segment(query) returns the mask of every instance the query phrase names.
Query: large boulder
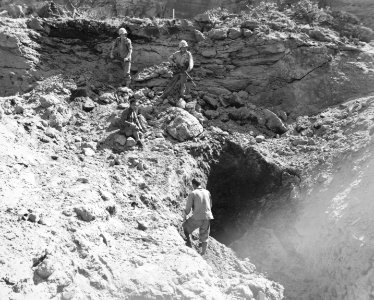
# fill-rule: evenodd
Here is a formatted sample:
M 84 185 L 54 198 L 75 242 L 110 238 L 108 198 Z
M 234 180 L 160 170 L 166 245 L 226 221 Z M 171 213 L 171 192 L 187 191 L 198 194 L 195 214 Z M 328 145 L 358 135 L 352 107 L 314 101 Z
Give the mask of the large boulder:
M 266 122 L 266 124 L 265 122 L 267 128 L 278 134 L 282 134 L 286 132 L 287 132 L 288 129 L 287 128 L 280 118 L 274 113 L 271 111 L 267 109 L 264 109 L 263 111 Z
M 165 113 L 165 115 L 160 119 L 164 122 L 164 126 L 167 132 L 174 138 L 180 141 L 184 141 L 195 137 L 199 135 L 203 132 L 203 128 L 198 119 L 186 111 L 180 108 L 176 107 L 170 107 Z
M 213 29 L 210 31 L 208 33 L 209 38 L 211 38 L 213 40 L 222 40 L 226 38 L 227 38 L 228 33 L 228 29 L 226 28 L 219 28 L 217 29 Z

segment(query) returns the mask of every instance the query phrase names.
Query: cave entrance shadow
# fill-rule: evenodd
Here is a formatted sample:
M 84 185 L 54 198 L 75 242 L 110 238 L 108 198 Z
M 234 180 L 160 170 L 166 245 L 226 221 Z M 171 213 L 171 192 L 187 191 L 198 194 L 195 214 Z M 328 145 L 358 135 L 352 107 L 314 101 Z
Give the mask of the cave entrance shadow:
M 274 163 L 269 162 L 262 156 L 252 148 L 243 149 L 241 146 L 233 143 L 228 143 L 223 150 L 218 160 L 212 164 L 207 183 L 207 189 L 211 192 L 213 204 L 212 209 L 214 220 L 212 220 L 211 233 L 212 237 L 224 244 L 228 245 L 240 238 L 254 221 L 264 208 L 264 196 L 278 192 L 282 187 L 282 169 Z

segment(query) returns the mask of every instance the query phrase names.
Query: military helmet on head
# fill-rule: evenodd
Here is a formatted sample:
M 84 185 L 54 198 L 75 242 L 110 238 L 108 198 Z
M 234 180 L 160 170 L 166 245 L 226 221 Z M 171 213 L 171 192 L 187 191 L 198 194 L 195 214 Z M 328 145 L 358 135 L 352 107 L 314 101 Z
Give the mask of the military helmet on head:
M 181 40 L 179 44 L 179 48 L 188 47 L 188 43 L 184 40 Z
M 118 30 L 118 34 L 121 35 L 126 34 L 127 36 L 127 30 L 125 28 L 121 28 Z

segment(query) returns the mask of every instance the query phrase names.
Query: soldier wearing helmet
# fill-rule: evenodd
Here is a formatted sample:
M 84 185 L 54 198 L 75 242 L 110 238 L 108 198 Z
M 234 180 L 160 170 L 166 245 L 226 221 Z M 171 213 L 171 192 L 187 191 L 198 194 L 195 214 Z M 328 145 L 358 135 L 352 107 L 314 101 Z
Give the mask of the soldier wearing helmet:
M 132 45 L 131 40 L 127 36 L 127 32 L 125 28 L 120 28 L 118 32 L 119 35 L 113 43 L 110 50 L 110 58 L 121 62 L 124 73 L 124 82 L 127 87 L 130 85 L 131 81 L 130 71 L 131 67 Z
M 179 76 L 179 81 L 181 86 L 180 91 L 180 97 L 184 97 L 186 89 L 187 75 L 186 71 L 187 72 L 191 71 L 193 67 L 193 58 L 191 53 L 187 50 L 188 44 L 185 40 L 181 40 L 179 44 L 179 51 L 176 52 L 171 55 L 169 59 L 171 63 L 175 66 L 176 71 L 175 72 L 175 76 Z M 164 98 L 168 96 L 168 94 L 170 94 L 172 90 L 168 89 L 169 90 L 165 93 L 163 95 Z

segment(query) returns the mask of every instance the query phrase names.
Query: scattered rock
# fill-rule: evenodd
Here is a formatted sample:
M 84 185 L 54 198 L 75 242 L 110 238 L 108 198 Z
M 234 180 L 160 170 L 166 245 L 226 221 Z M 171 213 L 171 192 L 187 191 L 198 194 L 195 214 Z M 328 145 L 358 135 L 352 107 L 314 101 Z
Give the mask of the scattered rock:
M 230 28 L 228 33 L 228 37 L 232 39 L 236 39 L 242 36 L 242 32 L 240 28 Z
M 59 136 L 59 131 L 54 128 L 50 127 L 49 127 L 45 130 L 44 134 L 45 132 L 45 135 L 51 138 L 55 138 Z
M 137 228 L 140 230 L 144 231 L 148 229 L 148 226 L 143 222 L 141 222 L 137 220 L 138 226 Z
M 186 105 L 186 103 L 183 98 L 181 98 L 177 101 L 176 106 L 177 107 L 184 109 L 185 109 Z
M 255 136 L 257 137 L 255 138 L 257 143 L 263 143 L 261 142 L 265 141 L 265 137 L 262 135 L 257 135 L 259 136 Z
M 217 29 L 213 29 L 208 32 L 208 36 L 213 40 L 222 40 L 226 38 L 227 38 L 227 34 L 228 32 L 227 28 L 219 28 Z
M 241 24 L 241 28 L 250 29 L 248 30 L 253 30 L 259 27 L 260 26 L 260 22 L 256 20 L 252 19 L 250 19 L 245 21 Z
M 194 35 L 197 42 L 200 42 L 205 40 L 206 38 L 204 34 L 200 31 L 195 29 L 194 31 Z
M 35 223 L 37 220 L 37 215 L 33 213 L 30 213 L 28 216 L 28 221 Z
M 126 137 L 123 135 L 117 134 L 115 138 L 115 142 L 123 146 L 126 145 L 126 141 L 127 141 Z
M 253 35 L 253 31 L 248 29 L 245 29 L 245 28 L 241 31 L 243 32 L 243 36 L 246 38 L 251 37 Z
M 105 207 L 107 208 L 105 208 L 107 212 L 108 212 L 110 216 L 114 216 L 117 212 L 117 209 L 115 203 L 110 203 L 110 204 Z
M 46 258 L 40 263 L 35 271 L 38 276 L 43 279 L 46 280 L 52 275 L 55 270 L 55 264 L 51 258 Z
M 89 148 L 95 151 L 97 148 L 97 143 L 92 141 L 90 142 L 86 142 L 82 143 L 82 149 L 87 148 Z
M 47 94 L 49 95 L 43 95 L 39 98 L 40 106 L 43 108 L 47 108 L 51 106 L 54 106 L 60 103 L 60 101 L 56 96 L 52 94 Z
M 102 198 L 104 201 L 108 201 L 112 200 L 112 194 L 109 192 L 108 191 L 100 190 L 100 194 Z
M 128 137 L 126 141 L 126 146 L 129 147 L 134 147 L 136 144 L 136 142 L 134 138 L 130 137 Z
M 85 156 L 93 156 L 95 155 L 95 151 L 93 149 L 89 148 L 84 148 L 82 149 Z
M 88 206 L 88 207 L 81 206 L 79 207 L 75 207 L 74 210 L 79 218 L 84 221 L 89 222 L 95 219 L 94 209 L 93 208 Z
M 191 101 L 187 103 L 185 108 L 190 114 L 193 111 L 195 111 L 197 102 L 195 101 Z
M 208 110 L 204 111 L 204 113 L 208 119 L 215 119 L 219 117 L 219 112 L 216 110 Z
M 297 137 L 293 139 L 291 143 L 293 143 L 291 144 L 295 146 L 302 145 L 307 145 L 308 143 L 308 139 L 303 137 Z
M 99 100 L 104 103 L 109 104 L 109 103 L 113 103 L 116 99 L 113 93 L 112 93 L 106 92 L 108 93 L 102 93 L 104 94 L 100 95 Z
M 266 123 L 265 122 L 266 127 L 276 133 L 281 134 L 285 133 L 288 129 L 287 128 L 276 114 L 267 109 L 264 109 L 263 112 L 265 117 Z
M 204 97 L 203 98 L 205 102 L 211 106 L 216 109 L 218 107 L 219 101 L 215 98 L 209 95 L 204 95 Z
M 82 105 L 82 109 L 87 112 L 91 112 L 95 107 L 95 103 L 88 97 L 87 97 Z
M 27 26 L 31 29 L 35 30 L 36 31 L 45 31 L 44 27 L 42 25 L 41 21 L 39 19 L 35 18 L 31 18 L 27 23 Z
M 62 292 L 61 296 L 61 300 L 71 300 L 75 297 L 75 293 L 76 294 L 74 290 L 69 290 L 71 291 L 66 291 Z
M 215 48 L 208 48 L 210 49 L 206 49 L 201 52 L 201 55 L 205 57 L 210 58 L 214 57 L 218 54 L 217 53 Z

